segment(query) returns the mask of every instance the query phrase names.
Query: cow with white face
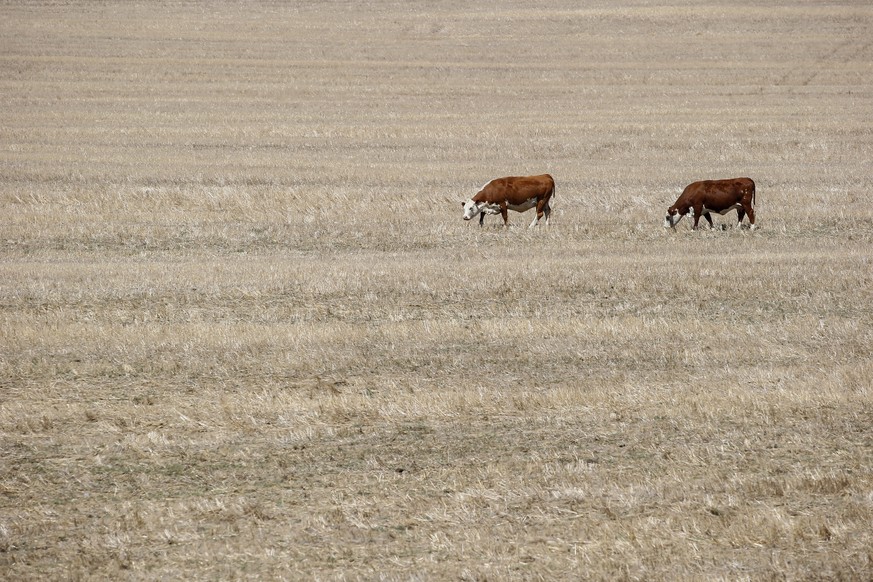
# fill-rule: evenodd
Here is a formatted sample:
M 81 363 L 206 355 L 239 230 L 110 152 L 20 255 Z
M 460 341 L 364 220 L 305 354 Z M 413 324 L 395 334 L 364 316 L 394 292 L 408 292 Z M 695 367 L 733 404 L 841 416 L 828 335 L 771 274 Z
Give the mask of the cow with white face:
M 693 230 L 697 229 L 701 217 L 705 218 L 711 229 L 713 225 L 710 213 L 714 212 L 723 215 L 732 210 L 737 210 L 738 219 L 737 226 L 739 229 L 746 214 L 749 218 L 751 230 L 755 229 L 755 214 L 754 210 L 755 196 L 755 182 L 749 178 L 734 178 L 736 179 L 698 181 L 687 186 L 673 205 L 667 209 L 664 227 L 674 228 L 684 216 L 690 212 L 693 219 Z
M 470 220 L 478 214 L 480 215 L 479 223 L 481 227 L 486 214 L 500 214 L 504 221 L 504 226 L 508 228 L 508 210 L 523 212 L 536 207 L 536 215 L 529 227 L 534 227 L 543 217 L 548 226 L 551 212 L 550 201 L 555 192 L 555 186 L 553 178 L 547 174 L 535 176 L 498 178 L 490 181 L 473 197 L 462 203 L 464 220 Z

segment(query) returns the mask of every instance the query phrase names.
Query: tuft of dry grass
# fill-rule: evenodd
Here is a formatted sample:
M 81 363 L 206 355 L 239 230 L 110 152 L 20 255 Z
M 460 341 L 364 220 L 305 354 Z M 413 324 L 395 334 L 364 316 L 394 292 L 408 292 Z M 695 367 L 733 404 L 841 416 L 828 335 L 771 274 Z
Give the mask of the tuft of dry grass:
M 0 570 L 6 579 L 158 578 L 207 579 L 868 579 L 873 575 L 871 398 L 873 326 L 871 123 L 873 13 L 861 3 L 725 7 L 714 3 L 584 6 L 558 1 L 535 8 L 517 1 L 494 6 L 303 3 L 34 3 L 0 6 L 0 488 Z M 663 212 L 691 180 L 744 175 L 757 182 L 759 230 L 666 231 Z M 550 172 L 558 181 L 551 227 L 526 230 L 529 219 L 513 213 L 506 231 L 492 217 L 483 228 L 462 222 L 458 202 L 492 177 Z

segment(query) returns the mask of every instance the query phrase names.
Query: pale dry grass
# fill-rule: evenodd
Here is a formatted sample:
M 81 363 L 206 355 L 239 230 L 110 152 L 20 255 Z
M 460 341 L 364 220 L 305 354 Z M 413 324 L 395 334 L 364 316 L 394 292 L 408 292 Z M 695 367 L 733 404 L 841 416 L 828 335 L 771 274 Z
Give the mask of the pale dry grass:
M 7 579 L 869 579 L 873 574 L 873 441 L 870 436 L 873 327 L 871 145 L 873 11 L 863 3 L 594 5 L 505 3 L 496 6 L 323 3 L 34 3 L 0 6 L 0 478 L 0 577 Z M 690 180 L 742 175 L 756 179 L 760 230 L 664 231 L 663 212 Z M 492 217 L 483 229 L 461 221 L 459 201 L 491 177 L 545 171 L 557 178 L 552 227 L 527 231 L 528 218 L 513 213 L 508 232 Z

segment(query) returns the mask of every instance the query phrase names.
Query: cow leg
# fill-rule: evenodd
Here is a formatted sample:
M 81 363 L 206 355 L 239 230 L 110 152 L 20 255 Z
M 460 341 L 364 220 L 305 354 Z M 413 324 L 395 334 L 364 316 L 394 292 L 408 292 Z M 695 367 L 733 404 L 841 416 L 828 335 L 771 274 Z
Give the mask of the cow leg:
M 543 203 L 540 199 L 535 206 L 535 214 L 534 218 L 530 224 L 528 228 L 532 228 L 537 225 L 539 219 L 543 216 L 543 212 L 542 207 Z
M 480 213 L 479 226 L 482 227 L 484 222 L 485 214 L 486 213 L 482 212 Z
M 741 228 L 742 222 L 745 216 L 745 210 L 741 207 L 737 209 L 737 213 L 738 221 L 736 226 L 737 230 Z
M 701 214 L 701 212 L 702 208 L 698 209 L 699 208 L 694 208 L 692 209 L 694 221 L 693 223 L 692 230 L 697 230 Z
M 547 200 L 542 199 L 537 202 L 536 208 L 536 215 L 529 227 L 530 228 L 537 225 L 540 219 L 545 217 L 545 221 L 548 226 L 549 218 L 551 211 Z
M 756 230 L 755 219 L 755 215 L 754 210 L 751 205 L 747 206 L 744 206 L 745 211 L 749 218 L 750 222 L 750 230 Z
M 708 212 L 703 215 L 704 217 L 707 221 L 711 230 L 714 229 L 714 225 L 710 214 Z
M 504 227 L 508 229 L 508 210 L 506 201 L 504 201 L 500 203 L 501 215 L 504 221 Z

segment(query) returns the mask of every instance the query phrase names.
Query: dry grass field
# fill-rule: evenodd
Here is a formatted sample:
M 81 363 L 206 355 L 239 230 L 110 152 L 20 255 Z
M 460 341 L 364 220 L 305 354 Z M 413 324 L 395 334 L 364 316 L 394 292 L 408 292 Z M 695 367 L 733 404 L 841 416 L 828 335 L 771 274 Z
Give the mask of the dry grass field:
M 499 2 L 37 1 L 0 3 L 0 579 L 659 580 L 873 579 L 873 7 L 867 2 Z M 759 230 L 662 228 L 665 210 L 692 180 L 738 176 L 756 180 Z M 528 230 L 531 213 L 487 218 L 484 227 L 462 221 L 460 203 L 491 177 L 543 173 L 556 177 L 552 225 Z M 732 226 L 735 213 L 715 220 Z

